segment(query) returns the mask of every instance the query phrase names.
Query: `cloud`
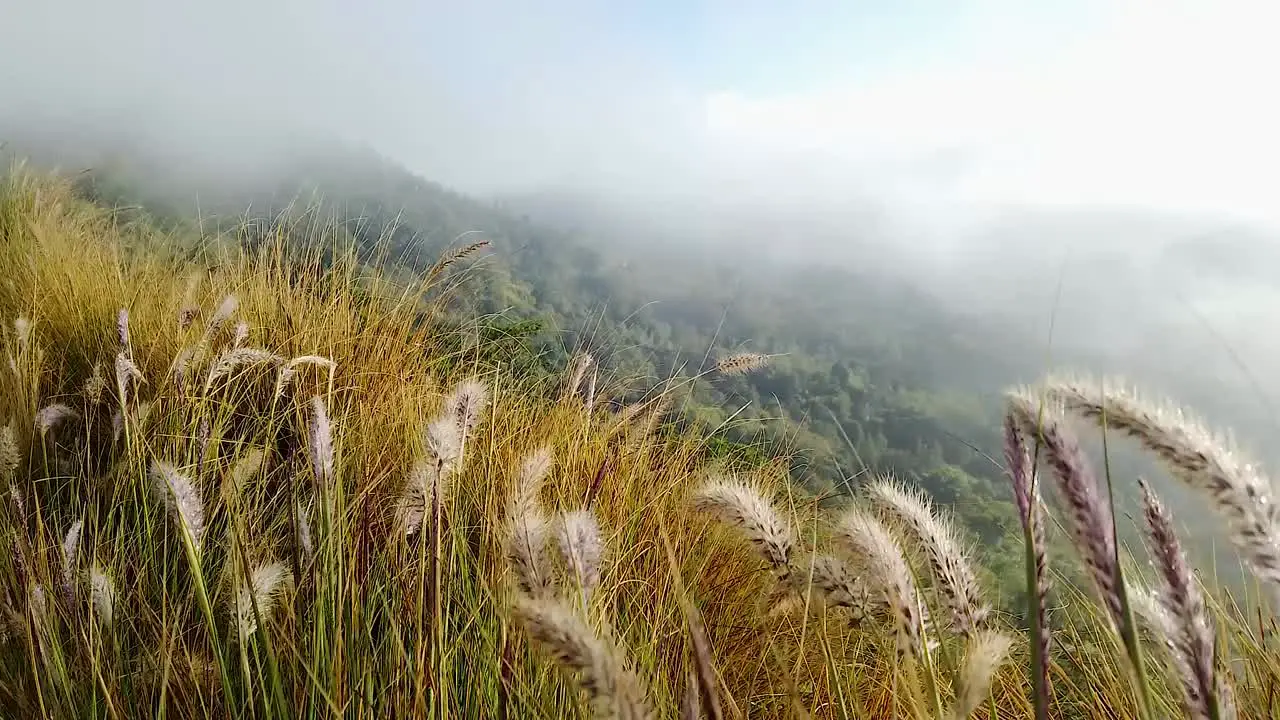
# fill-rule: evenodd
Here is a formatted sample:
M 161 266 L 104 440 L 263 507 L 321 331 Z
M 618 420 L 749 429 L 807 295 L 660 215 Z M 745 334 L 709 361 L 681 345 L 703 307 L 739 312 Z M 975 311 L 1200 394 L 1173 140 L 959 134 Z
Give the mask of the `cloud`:
M 1118 4 L 1094 29 L 1064 44 L 1046 36 L 1043 53 L 1025 53 L 1025 38 L 975 38 L 986 51 L 837 84 L 809 92 L 765 95 L 729 90 L 709 95 L 704 102 L 705 127 L 711 140 L 726 146 L 748 147 L 772 157 L 807 156 L 843 169 L 844 176 L 882 185 L 907 197 L 961 205 L 1118 206 L 1169 212 L 1205 212 L 1280 223 L 1280 132 L 1280 103 L 1269 90 L 1280 55 L 1272 30 L 1280 20 L 1280 6 L 1259 2 L 1182 3 L 1130 1 Z

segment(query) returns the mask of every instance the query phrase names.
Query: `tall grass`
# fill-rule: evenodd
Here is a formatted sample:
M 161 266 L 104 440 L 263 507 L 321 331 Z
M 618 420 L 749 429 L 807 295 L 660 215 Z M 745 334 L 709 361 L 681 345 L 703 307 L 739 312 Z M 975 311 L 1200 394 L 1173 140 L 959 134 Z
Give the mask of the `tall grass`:
M 920 718 L 967 717 L 1162 717 L 1192 711 L 1216 718 L 1269 716 L 1277 669 L 1270 624 L 1243 615 L 1235 600 L 1166 566 L 1158 599 L 1176 624 L 1195 617 L 1195 629 L 1171 650 L 1117 614 L 1111 597 L 1131 579 L 1102 515 L 1074 517 L 1102 547 L 1085 546 L 1104 605 L 1057 576 L 1059 613 L 1044 613 L 1050 576 L 1035 468 L 1041 425 L 1011 424 L 1010 470 L 1027 530 L 1031 609 L 1003 608 L 981 583 L 962 530 L 912 490 L 886 480 L 834 511 L 790 485 L 777 467 L 708 467 L 701 438 L 668 432 L 661 424 L 668 397 L 613 413 L 587 358 L 546 381 L 473 344 L 454 342 L 444 307 L 464 282 L 470 246 L 449 254 L 414 286 L 392 286 L 333 239 L 322 222 L 283 229 L 250 252 L 232 240 L 170 237 L 80 200 L 59 180 L 16 173 L 0 190 L 1 315 L 0 422 L 0 715 L 7 717 L 715 717 Z M 1257 537 L 1241 542 L 1256 564 L 1271 558 Z M 723 370 L 745 373 L 764 360 L 740 355 Z M 1171 520 L 1159 525 L 1161 557 L 1170 558 Z M 1200 468 L 1178 455 L 1185 476 Z

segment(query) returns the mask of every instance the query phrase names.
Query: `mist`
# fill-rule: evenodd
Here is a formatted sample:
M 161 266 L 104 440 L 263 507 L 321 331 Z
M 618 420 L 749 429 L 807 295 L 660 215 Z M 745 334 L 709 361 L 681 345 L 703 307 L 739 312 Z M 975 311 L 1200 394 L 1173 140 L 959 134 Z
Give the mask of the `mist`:
M 287 159 L 341 145 L 372 149 L 430 180 L 485 198 L 500 198 L 538 219 L 642 247 L 648 242 L 705 254 L 731 251 L 766 262 L 833 264 L 893 275 L 923 287 L 963 315 L 999 319 L 1051 344 L 1095 352 L 1119 368 L 1180 358 L 1183 373 L 1235 383 L 1280 359 L 1280 343 L 1259 331 L 1280 319 L 1280 284 L 1264 268 L 1280 267 L 1274 190 L 1280 187 L 1280 111 L 1257 93 L 1280 58 L 1267 30 L 1276 13 L 1264 4 L 1083 3 L 1071 8 L 1020 8 L 1008 3 L 917 4 L 902 13 L 811 1 L 785 14 L 766 3 L 704 2 L 685 8 L 560 0 L 536 5 L 499 0 L 466 3 L 225 2 L 176 5 L 158 0 L 54 0 L 10 6 L 0 27 L 0 136 L 18 155 L 36 148 L 68 171 L 143 155 L 160 183 L 190 190 L 267 178 Z

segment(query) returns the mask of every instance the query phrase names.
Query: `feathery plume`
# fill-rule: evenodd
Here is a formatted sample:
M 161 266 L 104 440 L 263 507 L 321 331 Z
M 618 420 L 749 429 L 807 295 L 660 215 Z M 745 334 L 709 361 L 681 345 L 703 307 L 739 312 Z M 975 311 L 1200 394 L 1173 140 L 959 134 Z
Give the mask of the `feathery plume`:
M 290 367 L 282 367 L 279 371 L 273 396 L 278 399 L 283 395 L 297 374 L 297 370 Z
M 1050 634 L 1047 619 L 1049 581 L 1048 572 L 1043 507 L 1034 473 L 1035 466 L 1017 418 L 1010 412 L 1004 417 L 1004 451 L 1007 473 L 1010 479 L 1024 534 L 1029 577 L 1028 598 L 1028 611 L 1032 648 L 1032 679 L 1036 720 L 1046 720 L 1049 702 L 1048 689 L 1048 661 L 1050 646 Z
M 33 621 L 39 631 L 43 632 L 46 627 L 46 623 L 49 611 L 47 598 L 42 584 L 36 583 L 29 588 L 28 603 L 29 610 Z
M 54 403 L 43 408 L 36 413 L 34 420 L 35 425 L 41 436 L 45 435 L 58 424 L 65 420 L 79 417 L 79 412 L 64 403 Z
M 1148 404 L 1128 390 L 1095 388 L 1086 383 L 1058 380 L 1048 383 L 1047 394 L 1072 411 L 1109 429 L 1114 428 L 1135 438 L 1164 462 L 1178 479 L 1209 496 L 1230 527 L 1233 542 L 1275 594 L 1280 598 L 1280 520 L 1271 483 L 1254 462 L 1240 455 L 1225 438 L 1220 438 L 1180 409 Z
M 401 511 L 404 518 L 403 524 L 406 536 L 411 535 L 418 530 L 427 513 L 429 503 L 433 497 L 443 498 L 447 490 L 444 484 L 447 480 L 447 474 L 441 474 L 437 463 L 427 459 L 418 459 L 411 468 L 401 500 Z
M 1217 716 L 1216 682 L 1214 676 L 1214 633 L 1205 609 L 1204 600 L 1189 567 L 1173 527 L 1171 516 L 1146 482 L 1139 480 L 1143 501 L 1143 513 L 1147 528 L 1147 543 L 1160 579 L 1159 603 L 1172 620 L 1169 634 L 1164 635 L 1175 661 L 1184 694 L 1184 708 L 1188 717 L 1204 720 Z
M 970 637 L 964 660 L 959 673 L 957 685 L 957 694 L 952 716 L 956 720 L 965 720 L 978 708 L 989 694 L 992 682 L 996 672 L 1008 656 L 1013 644 L 1012 638 L 995 630 L 983 630 L 977 632 Z
M 259 616 L 264 621 L 268 619 L 278 598 L 293 582 L 293 575 L 286 565 L 280 562 L 270 562 L 258 566 L 251 574 L 247 583 L 241 577 L 233 608 L 240 638 L 243 642 L 257 629 Z
M 649 707 L 641 681 L 628 667 L 619 649 L 609 640 L 596 634 L 563 603 L 549 599 L 541 600 L 517 598 L 513 612 L 518 621 L 523 624 L 533 639 L 550 652 L 559 663 L 579 674 L 579 682 L 592 701 L 598 716 L 628 720 L 647 720 L 655 716 Z
M 573 369 L 568 382 L 565 387 L 564 393 L 564 397 L 571 397 L 577 394 L 582 384 L 582 382 L 587 372 L 594 363 L 594 359 L 589 353 L 581 352 L 576 357 L 573 365 Z
M 172 464 L 159 460 L 152 460 L 151 471 L 153 487 L 175 519 L 189 536 L 196 553 L 200 551 L 202 538 L 205 530 L 203 505 L 198 489 L 189 477 L 179 472 Z
M 223 300 L 212 316 L 206 328 L 205 335 L 206 339 L 211 338 L 234 314 L 238 308 L 238 298 L 233 294 L 228 294 Z
M 598 377 L 598 370 L 593 369 L 589 377 L 584 399 L 584 404 L 586 412 L 589 416 L 593 411 L 595 403 Z
M 550 446 L 543 446 L 529 453 L 522 462 L 509 503 L 506 554 L 521 590 L 535 598 L 544 594 L 551 588 L 552 580 L 547 549 L 550 525 L 538 502 L 538 493 L 554 462 L 554 457 Z
M 252 448 L 239 457 L 232 467 L 223 491 L 223 500 L 229 500 L 234 497 L 239 497 L 249 482 L 258 476 L 264 464 L 266 457 L 266 451 L 261 448 Z
M 219 355 L 210 370 L 205 385 L 206 393 L 220 379 L 229 375 L 238 368 L 262 365 L 278 365 L 283 362 L 283 358 L 264 349 L 245 347 L 237 347 L 223 352 Z
M 95 405 L 99 403 L 103 394 L 106 390 L 107 382 L 101 363 L 96 363 L 88 379 L 87 378 L 82 388 L 82 394 L 86 401 L 91 405 Z
M 13 427 L 11 423 L 0 428 L 0 477 L 11 478 L 21 463 L 21 456 L 15 436 Z
M 693 508 L 711 514 L 726 523 L 737 527 L 758 550 L 780 578 L 785 580 L 789 573 L 789 564 L 795 541 L 790 527 L 760 491 L 737 479 L 716 477 L 697 491 L 693 498 Z
M 22 316 L 18 316 L 14 321 L 15 334 L 18 346 L 20 351 L 25 350 L 30 340 L 31 324 L 30 320 Z
M 192 326 L 195 320 L 199 318 L 201 311 L 199 307 L 194 305 L 185 305 L 179 309 L 177 316 L 177 320 L 179 331 L 185 331 Z
M 115 367 L 116 387 L 122 409 L 127 406 L 129 388 L 131 382 L 143 383 L 145 380 L 140 370 L 126 352 L 122 351 L 116 354 Z
M 736 375 L 749 373 L 767 366 L 770 357 L 761 353 L 743 352 L 722 357 L 716 364 L 716 370 L 723 375 Z
M 984 600 L 967 552 L 960 540 L 957 531 L 951 523 L 935 514 L 932 504 L 920 491 L 909 488 L 891 479 L 885 478 L 872 484 L 869 489 L 870 496 L 906 526 L 923 548 L 931 568 L 940 585 L 941 593 L 950 611 L 955 628 L 966 636 L 978 629 L 989 617 L 992 609 Z
M 130 348 L 130 340 L 129 313 L 127 308 L 122 308 L 118 311 L 116 327 L 118 343 L 122 351 L 128 352 Z
M 840 540 L 865 562 L 875 584 L 882 588 L 884 599 L 893 614 L 897 629 L 898 647 L 899 653 L 915 655 L 920 648 L 921 626 L 920 605 L 912 575 L 901 548 L 886 527 L 868 512 L 859 508 L 853 508 L 844 515 L 839 526 Z
M 826 606 L 843 608 L 850 612 L 850 625 L 856 626 L 873 613 L 873 605 L 870 594 L 861 578 L 857 577 L 842 560 L 830 555 L 820 555 L 812 558 L 806 571 L 795 574 L 796 585 L 803 583 L 817 592 L 819 598 Z
M 95 560 L 89 572 L 89 586 L 91 603 L 100 623 L 105 626 L 111 626 L 113 618 L 116 594 L 113 582 Z
M 331 426 L 323 399 L 316 395 L 312 400 L 312 418 L 310 426 L 310 441 L 309 450 L 315 479 L 317 483 L 327 486 L 333 479 L 334 471 L 334 453 Z
M 83 520 L 77 520 L 69 529 L 64 538 L 62 546 L 63 555 L 62 562 L 62 588 L 64 595 L 69 601 L 74 595 L 75 570 L 78 563 L 79 551 L 83 524 Z
M 459 383 L 445 400 L 446 415 L 452 418 L 457 426 L 461 444 L 465 445 L 466 441 L 478 423 L 488 403 L 488 390 L 484 383 L 474 377 Z
M 308 519 L 308 509 L 303 506 L 300 501 L 295 501 L 295 507 L 297 518 L 297 538 L 303 561 L 309 563 L 313 556 L 312 532 Z
M 442 473 L 447 474 L 459 466 L 463 441 L 461 430 L 452 417 L 442 416 L 429 424 L 425 433 L 425 438 L 428 451 Z
M 455 263 L 465 260 L 490 244 L 489 240 L 482 240 L 448 250 L 435 262 L 428 273 L 428 277 L 434 277 Z
M 1118 569 L 1113 520 L 1110 505 L 1103 499 L 1091 467 L 1076 438 L 1065 426 L 1058 407 L 1042 407 L 1030 390 L 1021 390 L 1009 394 L 1009 410 L 1026 432 L 1034 434 L 1040 439 L 1048 463 L 1057 479 L 1060 492 L 1068 507 L 1067 525 L 1076 548 L 1090 571 L 1091 577 L 1113 625 L 1118 631 L 1125 627 L 1122 591 L 1118 584 Z
M 591 593 L 599 583 L 602 560 L 604 552 L 604 545 L 596 518 L 589 510 L 581 509 L 562 514 L 558 528 L 558 542 L 562 555 L 568 562 L 586 598 L 590 597 Z
M 237 322 L 233 330 L 232 339 L 232 348 L 239 348 L 247 341 L 250 333 L 250 327 L 247 321 L 242 320 Z

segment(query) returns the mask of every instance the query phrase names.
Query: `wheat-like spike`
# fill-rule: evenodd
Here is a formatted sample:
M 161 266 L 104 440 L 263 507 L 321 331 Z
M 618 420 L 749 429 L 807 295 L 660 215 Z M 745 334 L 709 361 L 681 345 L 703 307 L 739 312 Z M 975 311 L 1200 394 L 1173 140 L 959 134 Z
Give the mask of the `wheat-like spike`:
M 487 386 L 477 378 L 470 378 L 459 383 L 445 400 L 445 413 L 457 424 L 460 446 L 464 446 L 467 440 L 480 420 L 487 406 L 489 399 Z
M 49 612 L 48 601 L 43 585 L 36 583 L 31 585 L 28 591 L 28 606 L 32 621 L 40 633 L 46 629 Z
M 283 396 L 285 392 L 296 376 L 298 371 L 290 367 L 282 367 L 279 371 L 273 395 L 277 399 Z
M 178 310 L 177 319 L 178 327 L 180 331 L 186 331 L 201 314 L 201 310 L 198 306 L 192 305 L 185 305 Z
M 16 340 L 20 351 L 24 351 L 29 343 L 32 325 L 30 320 L 22 315 L 14 319 L 14 327 Z
M 296 376 L 302 366 L 310 365 L 327 369 L 331 378 L 336 368 L 336 363 L 328 358 L 316 355 L 305 355 L 292 358 L 280 369 L 274 395 L 278 398 L 283 395 Z
M 696 492 L 693 498 L 693 509 L 708 512 L 719 519 L 740 529 L 764 557 L 781 579 L 786 579 L 789 574 L 789 565 L 795 541 L 791 528 L 759 490 L 738 479 L 716 477 Z
M 440 472 L 448 475 L 460 466 L 463 449 L 463 443 L 462 428 L 458 425 L 453 417 L 447 415 L 436 419 L 429 424 L 424 435 L 428 452 L 431 458 L 435 461 Z
M 35 425 L 41 436 L 45 435 L 57 425 L 65 420 L 79 417 L 78 411 L 63 403 L 54 403 L 43 408 L 36 413 L 34 420 Z
M 232 348 L 240 348 L 248 340 L 250 333 L 250 326 L 248 322 L 244 320 L 239 320 L 234 327 L 232 335 Z
M 309 563 L 314 556 L 311 527 L 308 520 L 308 509 L 303 506 L 300 501 L 295 501 L 295 507 L 297 518 L 297 538 L 303 561 Z
M 118 311 L 116 327 L 118 343 L 122 351 L 128 352 L 131 348 L 130 339 L 129 314 L 127 308 L 122 308 Z
M 21 455 L 12 424 L 9 423 L 0 428 L 0 478 L 11 479 L 21 462 Z
M 551 447 L 544 445 L 527 454 L 522 461 L 516 484 L 521 509 L 526 509 L 529 504 L 536 504 L 537 495 L 545 479 L 550 473 L 554 465 L 554 453 Z
M 871 595 L 862 579 L 856 576 L 842 560 L 831 555 L 819 555 L 812 558 L 807 569 L 794 575 L 794 579 L 797 585 L 803 584 L 815 591 L 821 601 L 828 606 L 843 608 L 849 612 L 850 624 L 856 626 L 873 614 L 874 609 Z
M 433 265 L 428 273 L 428 277 L 434 277 L 455 263 L 465 260 L 490 244 L 489 240 L 482 240 L 459 247 L 447 250 Z
M 110 578 L 95 561 L 89 571 L 88 579 L 91 603 L 100 623 L 105 626 L 111 626 L 113 620 L 116 597 L 114 584 Z
M 559 663 L 579 674 L 579 682 L 592 701 L 598 717 L 622 720 L 646 720 L 656 717 L 648 704 L 643 684 L 628 666 L 621 651 L 610 640 L 595 633 L 565 604 L 550 598 L 537 600 L 517 597 L 513 611 L 517 620 L 523 624 L 533 639 L 549 651 Z
M 1057 481 L 1060 494 L 1068 506 L 1067 525 L 1077 551 L 1085 563 L 1114 628 L 1119 631 L 1126 626 L 1125 613 L 1118 578 L 1118 571 L 1114 528 L 1110 505 L 1103 499 L 1093 471 L 1076 438 L 1067 428 L 1059 406 L 1042 407 L 1032 390 L 1023 389 L 1009 393 L 1009 410 L 1026 432 L 1039 438 L 1047 461 Z
M 538 501 L 539 492 L 554 463 L 554 456 L 550 446 L 542 446 L 528 454 L 523 460 L 513 488 L 507 512 L 508 520 L 506 543 L 506 555 L 521 591 L 536 597 L 544 594 L 553 586 L 548 553 L 548 539 L 551 530 L 549 522 Z
M 82 387 L 82 395 L 89 405 L 97 405 L 100 401 L 103 394 L 106 390 L 107 382 L 101 363 L 96 363 L 90 375 L 86 380 Z
M 1171 633 L 1165 635 L 1179 671 L 1179 676 L 1184 692 L 1185 710 L 1188 717 L 1198 720 L 1208 720 L 1217 715 L 1216 682 L 1214 676 L 1214 632 L 1206 612 L 1203 598 L 1189 567 L 1173 527 L 1171 516 L 1144 480 L 1140 480 L 1147 531 L 1147 543 L 1160 579 L 1159 602 L 1171 618 Z
M 953 720 L 966 720 L 982 703 L 988 697 L 995 674 L 1001 665 L 1005 662 L 1013 645 L 1013 638 L 994 630 L 981 630 L 970 636 L 964 660 L 958 676 L 956 700 L 952 713 Z
M 310 443 L 308 448 L 312 464 L 315 481 L 322 486 L 326 486 L 332 481 L 334 474 L 334 451 L 332 439 L 332 431 L 330 422 L 323 399 L 315 395 L 312 399 L 312 417 L 310 425 Z
M 850 548 L 866 565 L 874 584 L 879 586 L 895 620 L 899 652 L 914 656 L 919 652 L 922 629 L 920 604 L 914 580 L 901 548 L 890 532 L 879 520 L 863 509 L 853 508 L 844 515 L 838 529 L 840 541 Z
M 293 572 L 283 563 L 278 561 L 261 564 L 252 571 L 248 584 L 241 577 L 232 610 L 235 616 L 240 638 L 243 642 L 257 629 L 259 616 L 264 621 L 268 619 L 278 598 L 293 582 Z M 258 611 L 255 616 L 255 605 Z
M 571 397 L 577 394 L 581 386 L 583 380 L 587 372 L 594 365 L 594 359 L 591 354 L 584 352 L 580 352 L 575 358 L 572 372 L 566 385 L 564 391 L 564 397 Z
M 1132 391 L 1119 388 L 1116 382 L 1104 390 L 1099 383 L 1052 380 L 1047 387 L 1047 394 L 1071 410 L 1108 428 L 1114 428 L 1135 438 L 1164 462 L 1178 479 L 1209 496 L 1230 527 L 1232 541 L 1276 595 L 1280 599 L 1280 523 L 1271 481 L 1260 470 L 1257 464 L 1239 453 L 1228 439 L 1217 436 L 1183 410 L 1145 402 Z
M 723 375 L 737 375 L 749 373 L 767 367 L 770 357 L 762 353 L 742 352 L 723 357 L 716 364 L 716 370 Z
M 234 315 L 238 308 L 239 304 L 238 298 L 233 294 L 227 294 L 215 312 L 211 317 L 206 329 L 204 338 L 206 342 Z
M 151 467 L 153 487 L 175 519 L 189 536 L 196 553 L 200 551 L 205 527 L 203 505 L 198 489 L 190 478 L 180 472 L 171 464 L 158 460 L 153 460 Z
M 984 599 L 967 550 L 960 540 L 958 532 L 952 523 L 936 514 L 931 502 L 921 491 L 908 487 L 890 478 L 884 478 L 870 485 L 869 492 L 871 497 L 906 526 L 923 549 L 951 614 L 956 630 L 967 636 L 983 625 L 991 614 L 991 608 Z
M 597 391 L 598 369 L 592 369 L 585 394 L 584 399 L 584 406 L 588 417 L 593 413 Z
M 223 489 L 223 500 L 229 500 L 242 495 L 244 489 L 261 471 L 266 459 L 266 451 L 262 448 L 252 448 L 240 456 L 233 465 Z
M 596 518 L 589 510 L 581 509 L 562 514 L 557 529 L 557 537 L 560 549 L 584 594 L 588 598 L 599 583 L 605 547 Z
M 65 597 L 69 600 L 74 596 L 75 571 L 78 561 L 81 537 L 83 526 L 83 520 L 77 520 L 69 529 L 64 538 L 62 546 L 63 553 L 62 564 L 62 588 Z
M 436 461 L 424 458 L 416 461 L 410 470 L 401 499 L 401 513 L 403 517 L 403 525 L 406 536 L 411 535 L 418 530 L 427 513 L 428 505 L 432 498 L 438 495 L 442 502 L 447 490 L 448 475 L 440 473 L 440 466 Z
M 215 361 L 208 374 L 205 385 L 205 391 L 208 392 L 217 381 L 229 375 L 239 368 L 263 365 L 278 365 L 284 362 L 283 358 L 264 349 L 245 347 L 236 347 L 222 352 Z
M 1047 716 L 1048 703 L 1048 660 L 1050 648 L 1050 634 L 1047 611 L 1050 582 L 1048 574 L 1043 504 L 1035 475 L 1035 466 L 1019 422 L 1013 414 L 1006 414 L 1004 421 L 1004 451 L 1007 473 L 1010 479 L 1024 534 L 1024 542 L 1030 543 L 1031 579 L 1035 586 L 1028 588 L 1030 606 L 1028 610 L 1033 642 L 1032 663 L 1034 703 L 1038 720 Z
M 116 354 L 115 365 L 116 386 L 121 408 L 127 408 L 130 384 L 134 382 L 141 384 L 146 381 L 141 371 L 126 352 L 122 351 Z

